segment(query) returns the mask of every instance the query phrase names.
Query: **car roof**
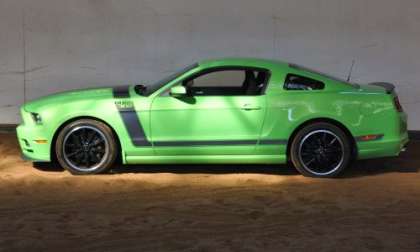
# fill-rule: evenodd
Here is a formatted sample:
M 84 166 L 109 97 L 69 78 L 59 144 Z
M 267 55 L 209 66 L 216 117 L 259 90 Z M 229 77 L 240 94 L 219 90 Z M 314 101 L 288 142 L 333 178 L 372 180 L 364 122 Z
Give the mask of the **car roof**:
M 277 60 L 268 59 L 254 58 L 221 58 L 217 59 L 212 59 L 200 61 L 198 64 L 202 67 L 206 68 L 208 67 L 212 67 L 235 66 L 244 66 L 253 67 L 270 68 L 268 69 L 277 68 L 288 68 L 289 64 L 288 63 Z

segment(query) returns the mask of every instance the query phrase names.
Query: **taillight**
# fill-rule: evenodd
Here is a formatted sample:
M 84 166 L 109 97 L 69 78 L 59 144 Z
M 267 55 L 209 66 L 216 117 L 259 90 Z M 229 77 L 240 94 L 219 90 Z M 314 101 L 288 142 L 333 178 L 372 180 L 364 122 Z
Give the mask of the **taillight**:
M 403 107 L 402 107 L 400 102 L 398 96 L 394 96 L 394 103 L 395 107 L 398 112 L 403 112 Z

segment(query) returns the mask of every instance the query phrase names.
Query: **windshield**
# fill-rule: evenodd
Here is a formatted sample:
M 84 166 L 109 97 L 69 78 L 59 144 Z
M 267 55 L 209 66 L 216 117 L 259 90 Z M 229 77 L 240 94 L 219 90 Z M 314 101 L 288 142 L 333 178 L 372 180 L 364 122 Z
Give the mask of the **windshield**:
M 295 64 L 289 64 L 290 67 L 295 69 L 302 70 L 308 72 L 317 74 L 322 76 L 336 81 L 341 82 L 357 87 L 358 85 L 350 82 L 341 78 L 336 77 L 328 74 L 305 67 Z
M 167 84 L 172 81 L 189 71 L 197 67 L 198 67 L 198 63 L 196 63 L 177 71 L 174 73 L 170 75 L 165 78 L 145 87 L 145 90 L 143 91 L 143 95 L 148 96 L 153 93 L 155 92 Z

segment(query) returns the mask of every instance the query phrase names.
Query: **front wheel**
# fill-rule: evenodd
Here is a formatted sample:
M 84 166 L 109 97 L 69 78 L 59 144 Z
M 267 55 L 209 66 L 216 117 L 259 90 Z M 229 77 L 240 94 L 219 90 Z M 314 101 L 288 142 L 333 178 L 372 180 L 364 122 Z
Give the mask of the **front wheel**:
M 55 148 L 57 159 L 61 166 L 73 174 L 77 175 L 94 174 L 103 173 L 109 170 L 113 164 L 116 158 L 117 152 L 114 135 L 112 131 L 108 126 L 101 122 L 89 119 L 82 119 L 73 122 L 65 126 L 60 132 L 56 140 Z
M 290 151 L 292 161 L 299 172 L 305 176 L 314 177 L 337 177 L 343 170 L 349 166 L 351 159 L 351 146 L 348 137 L 340 128 L 328 123 L 315 123 L 305 127 L 299 131 L 293 140 Z

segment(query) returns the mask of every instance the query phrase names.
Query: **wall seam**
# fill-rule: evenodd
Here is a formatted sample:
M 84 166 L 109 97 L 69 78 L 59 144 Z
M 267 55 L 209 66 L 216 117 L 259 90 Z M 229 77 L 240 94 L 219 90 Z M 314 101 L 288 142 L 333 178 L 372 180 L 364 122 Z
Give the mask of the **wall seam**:
M 23 59 L 23 100 L 25 104 L 27 99 L 26 88 L 27 83 L 26 74 L 26 27 L 25 12 L 25 8 L 23 8 L 22 11 L 22 47 L 23 53 L 22 51 Z

